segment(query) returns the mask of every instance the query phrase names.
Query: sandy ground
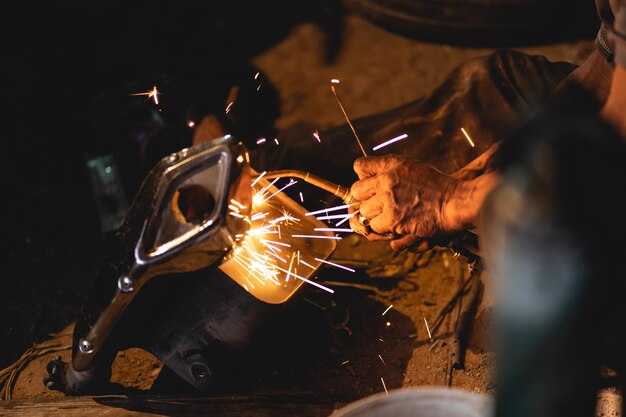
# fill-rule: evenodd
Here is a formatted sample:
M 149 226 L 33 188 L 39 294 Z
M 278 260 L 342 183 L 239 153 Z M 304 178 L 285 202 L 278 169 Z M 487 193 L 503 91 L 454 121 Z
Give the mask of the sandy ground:
M 299 354 L 264 356 L 266 347 L 251 353 L 247 372 L 231 376 L 242 390 L 286 389 L 312 391 L 321 398 L 332 398 L 341 403 L 349 402 L 378 392 L 405 387 L 446 385 L 450 374 L 449 349 L 456 311 L 449 315 L 434 336 L 434 343 L 429 340 L 423 318 L 431 322 L 457 290 L 460 280 L 469 274 L 465 258 L 455 258 L 446 250 L 438 250 L 418 257 L 395 259 L 385 245 L 368 243 L 355 236 L 343 241 L 334 257 L 376 260 L 380 263 L 406 262 L 408 266 L 401 278 L 371 278 L 361 274 L 358 282 L 346 280 L 334 270 L 325 270 L 319 280 L 353 282 L 348 286 L 336 286 L 335 301 L 349 313 L 349 323 L 338 331 L 330 331 L 324 324 L 323 315 L 301 302 L 293 319 L 286 324 L 291 337 L 278 338 L 276 343 L 283 343 L 284 352 L 298 350 Z M 424 43 L 390 33 L 357 16 L 348 16 L 345 43 L 336 61 L 330 64 L 324 64 L 321 34 L 315 26 L 306 24 L 298 27 L 283 41 L 253 60 L 280 94 L 281 114 L 276 126 L 281 131 L 302 123 L 323 129 L 342 124 L 344 120 L 329 90 L 330 78 L 339 78 L 342 98 L 354 118 L 374 114 L 413 100 L 429 92 L 457 65 L 471 58 L 488 54 L 490 49 L 461 48 Z M 485 287 L 474 321 L 464 369 L 453 371 L 450 385 L 481 393 L 493 393 L 493 343 L 490 336 L 492 298 L 487 274 L 482 274 Z M 120 352 L 114 366 L 112 381 L 128 389 L 149 390 L 163 367 L 152 355 L 138 349 Z M 12 398 L 63 396 L 58 392 L 47 390 L 42 383 L 46 362 L 58 354 L 69 360 L 69 349 L 63 348 L 39 358 L 25 368 L 15 386 Z M 562 44 L 520 49 L 527 53 L 544 55 L 550 59 L 580 63 L 593 48 L 592 40 L 570 44 Z M 61 346 L 69 344 L 71 326 L 56 336 Z M 304 327 L 297 319 L 313 321 Z

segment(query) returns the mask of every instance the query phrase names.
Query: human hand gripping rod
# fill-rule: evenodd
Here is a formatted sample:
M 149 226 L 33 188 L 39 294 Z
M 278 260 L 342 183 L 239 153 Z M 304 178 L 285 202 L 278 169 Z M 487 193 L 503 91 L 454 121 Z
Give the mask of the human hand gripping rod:
M 339 185 L 308 172 L 297 170 L 276 170 L 267 172 L 262 176 L 266 179 L 272 179 L 285 177 L 301 179 L 306 182 L 341 198 L 345 203 L 358 210 L 361 202 L 355 199 L 350 192 L 349 188 Z M 476 234 L 470 230 L 466 230 L 461 232 L 451 235 L 444 239 L 429 239 L 437 246 L 448 247 L 454 254 L 463 255 L 471 262 L 481 261 L 478 252 L 478 238 Z M 365 219 L 366 221 L 360 220 L 362 226 L 370 231 L 369 220 Z

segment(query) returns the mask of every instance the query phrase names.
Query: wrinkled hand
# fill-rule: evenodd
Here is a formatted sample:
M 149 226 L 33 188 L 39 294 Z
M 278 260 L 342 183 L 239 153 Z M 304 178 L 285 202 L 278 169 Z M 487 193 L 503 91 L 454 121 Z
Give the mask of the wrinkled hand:
M 431 165 L 401 156 L 388 155 L 360 158 L 354 162 L 354 169 L 360 179 L 351 186 L 351 194 L 356 200 L 361 201 L 360 214 L 370 220 L 370 227 L 373 232 L 366 236 L 368 240 L 391 240 L 391 249 L 398 250 L 411 247 L 418 250 L 424 250 L 431 246 L 425 239 L 441 235 L 454 229 L 444 216 L 444 205 L 457 185 L 458 180 L 439 171 Z M 359 216 L 355 216 L 349 220 L 354 231 L 360 231 L 363 227 L 359 222 Z

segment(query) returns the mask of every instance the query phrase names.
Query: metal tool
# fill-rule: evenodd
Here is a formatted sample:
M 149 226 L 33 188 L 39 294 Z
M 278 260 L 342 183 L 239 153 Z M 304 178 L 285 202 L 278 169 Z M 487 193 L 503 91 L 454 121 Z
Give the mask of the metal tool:
M 299 178 L 342 199 L 346 205 L 347 204 L 358 210 L 361 202 L 355 199 L 351 194 L 349 188 L 339 185 L 308 172 L 297 170 L 277 170 L 267 172 L 263 177 L 267 179 L 281 178 L 285 177 L 290 178 Z M 435 246 L 446 247 L 450 249 L 454 255 L 461 255 L 467 258 L 470 263 L 474 263 L 480 259 L 478 241 L 478 236 L 473 231 L 467 230 L 442 238 L 434 239 L 430 239 Z M 360 234 L 366 234 L 371 231 L 368 219 L 362 219 L 360 222 L 366 232 Z

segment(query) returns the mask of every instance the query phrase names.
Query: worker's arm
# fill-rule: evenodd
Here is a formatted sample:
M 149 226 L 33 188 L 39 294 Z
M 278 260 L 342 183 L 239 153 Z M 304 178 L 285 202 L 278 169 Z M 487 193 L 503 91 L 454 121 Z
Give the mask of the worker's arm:
M 355 161 L 354 168 L 360 179 L 351 186 L 351 194 L 357 200 L 361 201 L 360 214 L 370 220 L 370 226 L 373 232 L 366 237 L 370 240 L 392 240 L 391 247 L 395 250 L 399 250 L 422 243 L 424 239 L 449 235 L 474 226 L 483 200 L 498 182 L 498 174 L 494 172 L 487 173 L 467 179 L 445 174 L 429 164 L 402 156 L 388 155 L 384 156 L 360 158 Z M 477 168 L 483 165 L 489 154 L 485 154 L 482 159 L 475 161 L 472 167 Z M 355 230 L 359 229 L 358 219 L 353 218 L 350 223 Z M 426 243 L 419 248 L 425 249 L 430 245 Z
M 615 20 L 613 25 L 613 29 L 609 32 L 609 36 L 615 47 L 615 68 L 612 76 L 611 85 L 607 99 L 602 109 L 602 114 L 620 133 L 626 139 L 626 4 L 622 4 L 615 14 Z

